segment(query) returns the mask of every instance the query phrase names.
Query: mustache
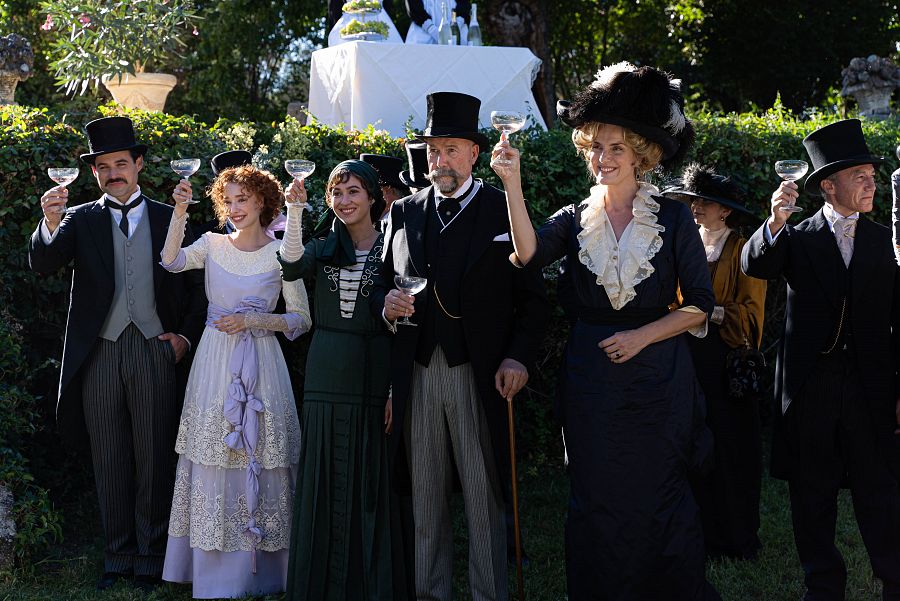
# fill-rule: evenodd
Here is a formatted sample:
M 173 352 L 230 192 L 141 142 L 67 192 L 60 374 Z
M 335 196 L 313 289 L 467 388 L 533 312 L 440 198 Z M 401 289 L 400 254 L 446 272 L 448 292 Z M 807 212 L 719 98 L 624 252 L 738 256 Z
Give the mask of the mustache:
M 438 168 L 433 170 L 429 173 L 427 177 L 431 180 L 435 179 L 439 177 L 459 177 L 459 173 L 450 168 Z
M 127 182 L 123 179 L 119 178 L 113 178 L 106 180 L 105 184 L 120 183 L 125 183 Z

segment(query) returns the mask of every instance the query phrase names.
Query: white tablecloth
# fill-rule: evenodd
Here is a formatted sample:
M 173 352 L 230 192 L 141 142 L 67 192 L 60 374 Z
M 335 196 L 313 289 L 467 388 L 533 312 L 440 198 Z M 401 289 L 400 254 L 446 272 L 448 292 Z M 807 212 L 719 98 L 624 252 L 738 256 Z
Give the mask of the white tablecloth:
M 411 127 L 421 130 L 425 127 L 427 94 L 439 91 L 465 92 L 481 99 L 480 127 L 490 127 L 490 113 L 494 110 L 517 110 L 529 115 L 528 127 L 547 129 L 530 90 L 542 62 L 527 48 L 413 45 L 367 42 L 353 42 L 313 52 L 311 65 L 309 111 L 318 121 L 332 125 L 340 124 L 359 129 L 371 124 L 398 137 L 405 137 L 405 123 L 411 118 Z

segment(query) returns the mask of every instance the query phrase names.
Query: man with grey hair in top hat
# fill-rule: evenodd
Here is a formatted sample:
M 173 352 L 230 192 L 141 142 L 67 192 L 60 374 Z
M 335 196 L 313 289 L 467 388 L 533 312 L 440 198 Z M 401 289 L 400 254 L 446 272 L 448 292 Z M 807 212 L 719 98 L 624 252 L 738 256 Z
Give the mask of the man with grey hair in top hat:
M 763 279 L 785 278 L 787 285 L 786 321 L 778 352 L 775 387 L 778 404 L 772 450 L 772 475 L 788 480 L 795 541 L 805 575 L 806 601 L 844 600 L 847 569 L 834 542 L 839 488 L 849 485 L 858 525 L 875 575 L 883 581 L 883 600 L 900 600 L 900 312 L 900 270 L 895 262 L 889 229 L 868 219 L 865 214 L 872 210 L 876 187 L 876 168 L 885 161 L 868 150 L 859 119 L 839 121 L 816 130 L 802 141 L 815 168 L 804 183 L 807 194 L 824 198 L 823 207 L 794 227 L 786 222 L 790 214 L 782 209 L 794 204 L 800 193 L 797 184 L 784 181 L 772 195 L 770 217 L 742 249 L 742 270 L 748 275 Z
M 91 167 L 103 197 L 67 210 L 68 190 L 58 186 L 46 191 L 40 200 L 44 216 L 29 241 L 29 259 L 32 270 L 49 274 L 71 265 L 73 276 L 56 412 L 61 434 L 78 439 L 86 432 L 89 441 L 102 525 L 105 533 L 104 570 L 97 589 L 107 589 L 121 579 L 133 577 L 135 586 L 150 590 L 159 584 L 166 546 L 169 513 L 174 483 L 174 446 L 180 409 L 175 372 L 189 368 L 186 355 L 198 342 L 203 329 L 207 304 L 202 271 L 175 275 L 161 268 L 160 257 L 173 208 L 143 196 L 138 181 L 147 147 L 136 142 L 131 121 L 123 116 L 95 120 L 86 125 L 90 151 L 80 158 Z M 183 243 L 188 246 L 194 239 L 189 230 Z
M 539 270 L 515 268 L 508 259 L 512 252 L 504 193 L 472 177 L 472 170 L 481 152 L 488 150 L 488 140 L 478 130 L 479 99 L 462 93 L 438 92 L 429 95 L 426 128 L 419 138 L 426 143 L 429 186 L 393 204 L 388 221 L 379 289 L 372 294 L 372 311 L 384 317 L 395 336 L 392 352 L 393 421 L 392 447 L 399 472 L 411 478 L 415 541 L 415 582 L 417 600 L 449 600 L 452 592 L 453 538 L 449 507 L 455 463 L 462 488 L 469 534 L 469 580 L 472 599 L 504 601 L 508 595 L 503 481 L 511 476 L 506 406 L 526 383 L 546 328 L 550 309 Z M 394 275 L 426 277 L 428 286 L 414 297 L 395 288 Z M 409 315 L 413 326 L 396 321 Z

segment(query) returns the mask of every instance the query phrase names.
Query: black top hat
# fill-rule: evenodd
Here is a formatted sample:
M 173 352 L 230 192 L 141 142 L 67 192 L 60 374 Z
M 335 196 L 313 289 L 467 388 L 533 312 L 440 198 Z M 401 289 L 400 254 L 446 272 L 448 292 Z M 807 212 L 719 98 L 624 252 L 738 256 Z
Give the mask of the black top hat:
M 421 135 L 416 136 L 416 140 L 425 141 L 429 138 L 460 138 L 470 140 L 479 146 L 479 152 L 486 152 L 490 145 L 487 137 L 478 131 L 478 119 L 481 101 L 477 98 L 467 94 L 454 92 L 435 92 L 427 95 L 427 107 L 426 128 Z
M 427 145 L 423 143 L 408 142 L 405 144 L 408 160 L 408 171 L 402 171 L 399 175 L 400 180 L 407 186 L 411 188 L 422 189 L 431 185 L 428 175 L 429 172 L 427 158 Z
M 718 174 L 710 167 L 692 163 L 685 168 L 679 185 L 664 191 L 663 195 L 689 204 L 695 198 L 700 198 L 717 203 L 733 210 L 726 220 L 728 226 L 756 225 L 760 220 L 745 204 L 744 200 L 745 196 L 744 191 L 730 178 Z
M 405 196 L 409 193 L 406 185 L 399 179 L 399 174 L 403 167 L 403 163 L 402 159 L 386 155 L 364 153 L 359 155 L 359 159 L 369 164 L 378 172 L 380 185 L 388 185 L 397 188 L 401 191 L 406 191 Z
M 210 160 L 210 164 L 213 174 L 217 176 L 222 171 L 226 169 L 246 165 L 250 165 L 252 161 L 252 156 L 250 152 L 242 150 L 229 150 L 216 155 Z
M 96 157 L 105 154 L 127 150 L 136 150 L 142 157 L 148 149 L 146 145 L 136 143 L 132 121 L 126 117 L 117 116 L 102 118 L 87 123 L 85 127 L 88 138 L 90 152 L 80 155 L 81 159 L 89 164 L 93 164 Z
M 821 195 L 820 182 L 832 174 L 852 166 L 870 164 L 876 167 L 885 161 L 886 158 L 870 154 L 862 131 L 860 119 L 846 119 L 827 125 L 810 134 L 802 141 L 813 164 L 814 171 L 807 178 L 804 184 L 804 189 L 808 194 Z
M 680 89 L 681 81 L 660 70 L 647 66 L 638 68 L 626 61 L 599 70 L 590 86 L 578 93 L 572 101 L 562 100 L 557 103 L 557 113 L 561 120 L 571 127 L 578 128 L 589 122 L 607 123 L 624 127 L 659 145 L 663 151 L 663 166 L 670 169 L 685 157 L 694 140 L 695 134 L 692 123 L 684 116 L 684 102 Z

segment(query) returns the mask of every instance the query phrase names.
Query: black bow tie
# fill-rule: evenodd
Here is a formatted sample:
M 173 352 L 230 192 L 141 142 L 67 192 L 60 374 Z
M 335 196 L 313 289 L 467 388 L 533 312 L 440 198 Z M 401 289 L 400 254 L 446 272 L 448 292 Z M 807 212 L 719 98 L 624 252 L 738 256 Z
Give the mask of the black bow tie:
M 459 200 L 455 198 L 438 198 L 438 205 L 437 209 L 442 220 L 445 224 L 449 223 L 461 210 L 461 206 Z
M 129 203 L 122 205 L 118 205 L 112 202 L 109 204 L 110 208 L 121 210 L 122 214 L 119 224 L 119 228 L 127 239 L 129 235 L 129 223 L 127 219 L 127 213 L 132 209 L 138 206 L 142 201 L 142 197 L 139 196 L 137 199 Z

